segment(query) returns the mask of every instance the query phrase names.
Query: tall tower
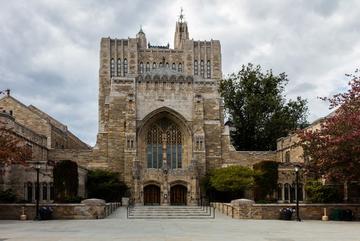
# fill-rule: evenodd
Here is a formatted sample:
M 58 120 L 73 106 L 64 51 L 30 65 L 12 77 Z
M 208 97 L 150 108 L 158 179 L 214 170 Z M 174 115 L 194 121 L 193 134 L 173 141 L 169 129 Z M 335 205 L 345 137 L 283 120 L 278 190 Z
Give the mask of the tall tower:
M 180 14 L 179 19 L 176 23 L 176 27 L 174 41 L 174 49 L 182 49 L 183 47 L 184 42 L 189 39 L 189 36 L 188 29 L 186 21 L 184 21 L 183 9 L 181 9 L 181 13 Z

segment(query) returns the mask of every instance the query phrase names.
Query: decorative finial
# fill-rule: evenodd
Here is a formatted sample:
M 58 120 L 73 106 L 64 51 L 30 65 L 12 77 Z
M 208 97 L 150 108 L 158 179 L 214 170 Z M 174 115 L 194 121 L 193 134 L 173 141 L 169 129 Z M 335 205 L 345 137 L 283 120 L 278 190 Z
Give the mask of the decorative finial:
M 143 33 L 142 26 L 141 24 L 140 27 L 139 33 Z
M 180 22 L 183 22 L 184 16 L 183 12 L 183 8 L 181 6 L 181 9 L 179 17 Z

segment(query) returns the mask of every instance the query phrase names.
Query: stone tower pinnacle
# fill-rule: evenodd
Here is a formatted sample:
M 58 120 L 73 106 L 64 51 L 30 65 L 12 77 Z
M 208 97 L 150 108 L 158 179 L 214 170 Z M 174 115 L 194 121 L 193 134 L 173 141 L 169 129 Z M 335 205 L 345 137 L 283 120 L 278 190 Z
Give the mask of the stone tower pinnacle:
M 180 11 L 179 19 L 176 23 L 176 27 L 174 41 L 174 49 L 182 49 L 183 47 L 184 42 L 189 39 L 189 36 L 188 29 L 186 21 L 184 21 L 184 17 L 183 10 L 181 7 L 181 13 Z
M 147 47 L 147 43 L 146 36 L 142 29 L 142 26 L 140 26 L 140 29 L 136 36 L 136 37 L 138 40 L 138 46 L 141 48 L 145 48 Z

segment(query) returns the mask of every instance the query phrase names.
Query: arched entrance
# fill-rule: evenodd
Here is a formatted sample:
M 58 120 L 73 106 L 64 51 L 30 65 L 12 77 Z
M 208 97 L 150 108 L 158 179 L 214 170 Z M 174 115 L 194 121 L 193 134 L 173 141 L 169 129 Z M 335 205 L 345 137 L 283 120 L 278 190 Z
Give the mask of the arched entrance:
M 155 185 L 148 185 L 144 187 L 144 205 L 160 205 L 160 187 L 159 187 Z
M 171 187 L 170 194 L 170 199 L 171 205 L 186 205 L 187 203 L 187 189 L 185 186 L 181 185 L 175 185 Z

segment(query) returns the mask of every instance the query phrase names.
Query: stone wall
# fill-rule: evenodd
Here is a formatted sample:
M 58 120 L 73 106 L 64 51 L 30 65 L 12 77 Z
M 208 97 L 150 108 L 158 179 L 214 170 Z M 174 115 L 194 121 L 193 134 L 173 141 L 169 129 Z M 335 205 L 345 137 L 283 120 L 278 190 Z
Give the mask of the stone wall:
M 280 209 L 285 208 L 296 208 L 296 204 L 261 204 L 239 205 L 235 205 L 228 203 L 211 203 L 219 212 L 223 213 L 228 216 L 239 219 L 279 219 L 279 215 Z M 321 220 L 324 213 L 324 208 L 328 209 L 327 210 L 327 215 L 330 216 L 331 212 L 335 209 L 349 209 L 353 212 L 355 220 L 360 220 L 360 204 L 300 204 L 300 218 L 306 220 Z
M 102 219 L 109 215 L 119 207 L 122 204 L 118 202 L 116 203 L 108 203 L 100 205 L 74 204 L 52 204 L 40 205 L 40 207 L 45 206 L 53 208 L 53 219 Z M 35 217 L 36 208 L 35 204 L 0 204 L 0 220 L 19 220 L 22 213 L 22 209 L 24 208 L 24 212 L 27 216 L 27 220 L 33 220 Z

